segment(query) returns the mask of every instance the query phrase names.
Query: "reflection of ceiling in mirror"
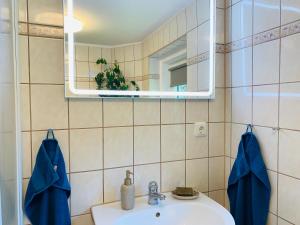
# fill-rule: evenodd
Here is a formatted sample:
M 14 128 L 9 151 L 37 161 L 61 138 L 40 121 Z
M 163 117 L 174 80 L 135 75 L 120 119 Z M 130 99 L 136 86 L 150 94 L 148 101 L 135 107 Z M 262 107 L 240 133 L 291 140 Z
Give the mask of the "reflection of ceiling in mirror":
M 75 35 L 76 42 L 100 45 L 119 45 L 138 42 L 142 41 L 145 37 L 156 29 L 168 19 L 173 16 L 179 11 L 192 3 L 193 0 L 74 0 L 74 16 L 83 23 L 83 30 Z

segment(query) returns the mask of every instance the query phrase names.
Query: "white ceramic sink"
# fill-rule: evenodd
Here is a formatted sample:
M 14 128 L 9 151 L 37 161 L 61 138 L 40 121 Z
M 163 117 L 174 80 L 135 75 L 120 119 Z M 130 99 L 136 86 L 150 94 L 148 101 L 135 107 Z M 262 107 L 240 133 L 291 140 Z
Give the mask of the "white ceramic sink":
M 161 202 L 160 206 L 149 206 L 147 203 L 147 197 L 137 198 L 135 207 L 133 210 L 127 211 L 121 210 L 119 202 L 93 207 L 92 210 L 95 225 L 235 225 L 233 218 L 227 210 L 217 203 L 203 194 L 201 194 L 198 200 L 184 200 L 186 201 L 175 200 L 170 194 L 166 194 L 167 198 L 166 200 Z

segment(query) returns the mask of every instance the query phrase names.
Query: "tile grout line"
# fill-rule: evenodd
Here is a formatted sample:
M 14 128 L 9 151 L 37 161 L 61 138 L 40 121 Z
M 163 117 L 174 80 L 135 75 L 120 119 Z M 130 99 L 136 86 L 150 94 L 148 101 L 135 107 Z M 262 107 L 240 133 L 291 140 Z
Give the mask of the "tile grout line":
M 104 135 L 105 137 L 104 120 L 104 102 L 102 98 L 100 101 L 101 107 L 102 116 L 101 114 L 102 122 L 101 120 L 102 124 L 102 165 L 103 169 L 102 176 L 102 201 L 104 204 L 105 200 L 105 171 L 104 167 L 105 169 L 105 140 Z
M 160 190 L 161 192 L 163 188 L 162 185 L 162 124 L 161 126 L 162 118 L 162 112 L 161 114 L 162 109 L 161 111 L 162 105 L 162 101 L 163 100 L 159 99 L 160 107 Z
M 132 157 L 133 156 L 132 160 L 134 161 L 132 161 L 133 167 L 133 183 L 135 183 L 135 165 L 136 167 L 135 162 L 135 132 L 134 117 L 134 99 L 130 100 L 132 101 L 132 120 L 133 126 L 132 130 L 133 134 L 133 140 L 132 138 L 133 144 L 132 142 L 133 149 L 133 153 Z
M 277 180 L 276 184 L 277 188 L 276 199 L 276 213 L 277 223 L 278 225 L 279 215 L 279 164 L 280 160 L 279 159 L 280 155 L 279 151 L 280 141 L 280 129 L 277 133 L 277 169 L 276 174 Z M 278 103 L 277 126 L 280 127 L 280 113 L 281 97 L 280 99 L 281 91 L 281 84 L 280 86 L 281 80 L 281 60 L 282 42 L 282 38 L 280 38 L 279 41 L 279 64 L 278 66 L 279 74 L 278 97 Z M 282 24 L 282 0 L 280 0 L 280 27 Z M 281 32 L 282 32 L 281 28 L 279 31 L 280 33 L 280 37 L 282 37 Z
M 186 126 L 187 118 L 187 100 L 185 100 L 185 119 L 184 134 L 184 140 L 185 144 L 184 142 L 185 154 L 184 152 L 185 156 L 184 159 L 185 157 L 185 187 L 187 187 L 187 144 L 186 146 L 187 142 L 187 127 L 186 129 L 187 125 Z

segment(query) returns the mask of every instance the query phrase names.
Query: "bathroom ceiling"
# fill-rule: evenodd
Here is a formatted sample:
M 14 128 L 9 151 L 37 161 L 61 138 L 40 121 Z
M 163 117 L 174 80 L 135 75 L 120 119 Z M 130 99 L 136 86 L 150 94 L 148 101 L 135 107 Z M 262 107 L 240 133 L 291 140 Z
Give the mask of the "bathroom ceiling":
M 120 45 L 130 43 L 139 42 L 150 33 L 156 29 L 162 23 L 182 9 L 190 4 L 194 0 L 74 0 L 74 14 L 75 18 L 80 20 L 83 24 L 83 30 L 76 34 L 75 39 L 76 42 L 101 45 Z

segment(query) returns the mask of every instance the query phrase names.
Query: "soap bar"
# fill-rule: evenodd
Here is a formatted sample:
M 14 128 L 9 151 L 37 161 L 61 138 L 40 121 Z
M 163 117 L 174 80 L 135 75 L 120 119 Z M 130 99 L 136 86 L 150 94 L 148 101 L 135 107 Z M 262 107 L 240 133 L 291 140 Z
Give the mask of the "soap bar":
M 176 189 L 173 193 L 179 196 L 192 196 L 194 195 L 194 191 L 193 188 L 187 187 L 176 187 Z

